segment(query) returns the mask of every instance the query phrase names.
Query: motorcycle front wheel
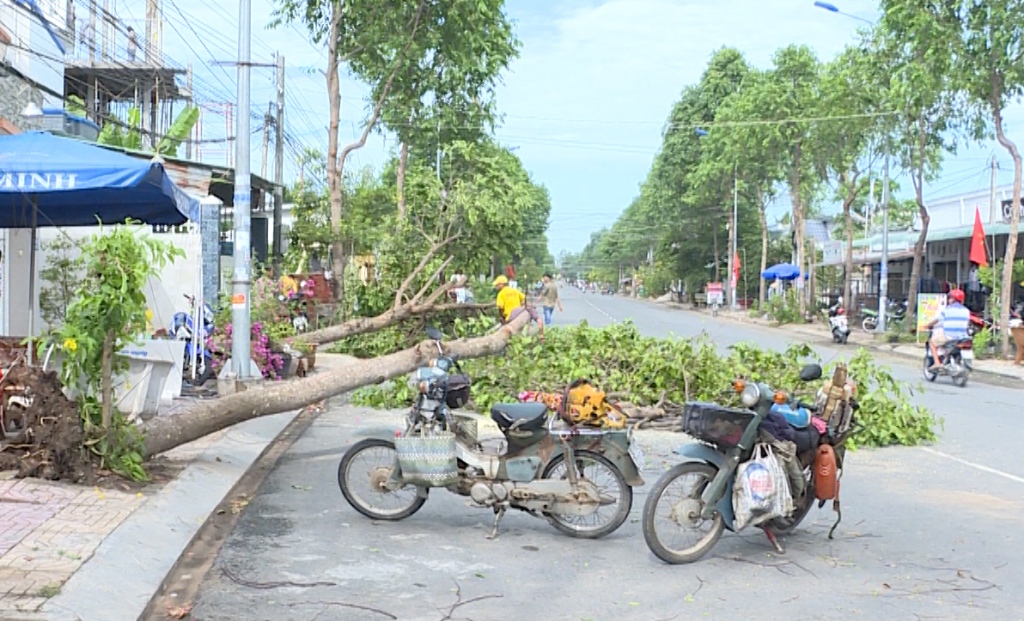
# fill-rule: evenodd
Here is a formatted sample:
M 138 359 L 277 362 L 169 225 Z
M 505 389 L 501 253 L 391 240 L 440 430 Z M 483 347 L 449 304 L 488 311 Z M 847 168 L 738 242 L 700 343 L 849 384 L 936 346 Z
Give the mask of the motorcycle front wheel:
M 397 453 L 393 442 L 375 438 L 370 438 L 357 442 L 344 455 L 338 468 L 338 480 L 341 491 L 346 501 L 357 511 L 368 518 L 386 521 L 398 521 L 409 517 L 417 512 L 427 500 L 420 496 L 416 486 L 408 485 L 398 490 L 388 490 L 385 485 L 396 463 Z M 365 485 L 367 489 L 362 495 L 357 491 L 360 484 Z M 362 460 L 369 460 L 364 466 Z
M 923 366 L 923 378 L 930 382 L 935 382 L 938 376 L 938 372 L 931 370 L 932 363 L 932 359 L 930 355 L 926 355 L 924 359 Z M 925 347 L 928 347 L 927 343 Z
M 877 327 L 877 320 L 873 317 L 865 317 L 862 322 L 862 327 L 864 331 L 869 332 L 874 332 Z
M 702 503 L 700 495 L 717 474 L 716 469 L 706 464 L 687 462 L 675 466 L 665 473 L 655 484 L 646 501 L 643 514 L 643 534 L 649 549 L 661 560 L 670 564 L 683 564 L 695 562 L 708 553 L 718 541 L 724 531 L 724 520 L 719 512 L 710 520 L 701 519 Z M 672 486 L 689 476 L 696 479 L 690 491 L 681 491 L 679 498 L 671 499 L 669 491 Z M 676 547 L 673 538 L 673 529 L 691 534 L 695 532 L 701 533 L 695 542 Z M 659 508 L 668 509 L 663 517 L 657 515 Z M 706 533 L 700 530 L 704 525 L 708 527 Z M 663 506 L 661 500 L 670 498 Z
M 600 506 L 594 513 L 587 515 L 576 515 L 545 513 L 552 526 L 563 533 L 578 538 L 595 539 L 603 537 L 617 530 L 627 519 L 632 506 L 633 492 L 618 468 L 602 455 L 590 451 L 576 450 L 575 455 L 577 478 L 588 480 L 598 488 L 602 497 L 607 496 L 614 499 L 613 504 Z M 550 461 L 543 471 L 542 479 L 567 479 L 567 472 L 564 454 L 560 454 Z

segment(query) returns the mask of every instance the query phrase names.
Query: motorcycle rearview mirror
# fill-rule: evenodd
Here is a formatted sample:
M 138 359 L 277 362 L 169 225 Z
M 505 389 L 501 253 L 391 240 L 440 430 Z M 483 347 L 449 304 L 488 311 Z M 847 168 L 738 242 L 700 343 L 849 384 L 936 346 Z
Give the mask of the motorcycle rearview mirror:
M 820 365 L 811 363 L 805 366 L 801 369 L 799 376 L 802 381 L 807 382 L 816 380 L 821 378 L 823 373 L 822 367 Z
M 428 326 L 425 330 L 426 333 L 429 338 L 436 341 L 440 341 L 443 340 L 443 333 L 438 329 L 432 326 Z

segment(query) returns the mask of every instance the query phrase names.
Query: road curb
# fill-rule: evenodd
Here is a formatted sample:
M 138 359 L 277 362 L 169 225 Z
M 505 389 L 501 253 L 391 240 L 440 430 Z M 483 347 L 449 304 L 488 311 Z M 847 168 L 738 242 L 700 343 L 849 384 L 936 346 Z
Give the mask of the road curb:
M 250 420 L 231 428 L 182 471 L 179 476 L 150 498 L 103 541 L 94 554 L 63 586 L 59 595 L 47 601 L 40 610 L 41 617 L 53 621 L 101 621 L 138 619 L 201 527 L 250 468 L 300 412 L 289 412 Z
M 737 317 L 728 313 L 720 313 L 717 318 L 727 320 L 738 324 L 753 325 L 783 332 L 793 333 L 822 338 L 829 336 L 816 330 L 812 332 L 808 326 L 795 324 L 773 325 L 762 320 Z M 901 357 L 909 360 L 916 359 L 920 361 L 923 356 L 923 345 L 880 343 L 867 343 L 857 342 L 852 345 Z M 976 368 L 972 373 L 1004 379 L 1010 379 L 1020 381 L 1024 380 L 1021 376 L 1011 370 Z M 686 305 L 670 302 L 660 303 L 656 302 L 657 305 L 701 314 L 705 314 Z M 909 351 L 913 349 L 921 348 L 921 351 Z

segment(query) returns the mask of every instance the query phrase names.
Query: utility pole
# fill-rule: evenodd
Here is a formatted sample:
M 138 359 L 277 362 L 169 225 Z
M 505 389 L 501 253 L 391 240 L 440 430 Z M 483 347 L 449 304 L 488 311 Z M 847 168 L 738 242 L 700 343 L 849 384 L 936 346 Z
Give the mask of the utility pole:
M 866 207 L 865 238 L 870 238 L 872 230 L 872 223 L 875 209 L 874 196 L 875 180 L 873 176 L 873 170 L 869 170 L 869 195 Z
M 997 173 L 998 165 L 995 157 L 993 154 L 991 165 L 990 207 L 989 231 L 992 231 L 995 222 L 996 210 L 996 191 Z M 995 237 L 994 233 L 990 235 L 990 256 L 994 265 L 995 255 Z
M 890 200 L 889 185 L 889 144 L 886 140 L 883 178 L 882 199 L 883 203 L 882 207 L 883 213 L 882 252 L 880 270 L 878 323 L 877 330 L 884 333 L 886 329 L 886 320 L 888 284 L 888 249 L 889 227 L 889 204 Z M 912 304 L 917 301 L 907 301 Z
M 261 172 L 260 175 L 262 178 L 266 178 L 267 170 L 270 126 L 273 121 L 273 102 L 268 103 L 268 110 L 264 117 L 264 122 L 262 146 Z
M 734 163 L 734 199 L 732 225 L 732 236 L 731 241 L 732 251 L 730 257 L 730 274 L 731 286 L 730 290 L 731 300 L 731 308 L 734 310 L 738 309 L 737 291 L 738 277 L 735 262 L 738 257 L 738 236 L 737 232 L 738 228 L 738 179 L 736 166 Z
M 193 92 L 193 72 L 191 63 L 187 65 L 186 82 L 186 86 L 188 94 L 187 99 L 187 105 L 191 107 L 194 101 Z M 196 127 L 193 127 L 189 133 L 189 137 L 185 140 L 186 152 L 186 159 L 190 161 L 192 160 L 193 152 L 193 137 L 196 131 Z
M 283 238 L 282 231 L 283 207 L 284 143 L 284 99 L 285 65 L 284 56 L 279 54 L 277 58 L 277 99 L 275 127 L 276 131 L 275 140 L 274 203 L 272 239 L 273 243 L 273 263 L 276 269 L 279 270 L 282 257 Z
M 233 329 L 232 348 L 233 369 L 238 380 L 250 377 L 251 353 L 250 315 L 251 241 L 250 220 L 251 216 L 250 139 L 250 110 L 251 0 L 239 0 L 238 73 L 236 100 L 236 117 L 235 140 L 236 164 L 233 203 L 234 245 L 233 249 L 232 316 Z

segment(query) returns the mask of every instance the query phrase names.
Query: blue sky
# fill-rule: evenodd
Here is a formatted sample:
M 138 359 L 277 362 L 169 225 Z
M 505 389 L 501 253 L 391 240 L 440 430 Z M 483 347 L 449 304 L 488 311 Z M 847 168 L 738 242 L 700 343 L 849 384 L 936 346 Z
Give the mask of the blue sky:
M 523 44 L 521 55 L 507 71 L 497 98 L 505 119 L 497 134 L 502 143 L 514 147 L 535 179 L 549 188 L 553 204 L 549 235 L 551 252 L 582 249 L 592 232 L 611 224 L 636 195 L 660 144 L 662 127 L 683 86 L 697 81 L 711 53 L 723 44 L 739 48 L 755 66 L 767 67 L 776 48 L 792 43 L 807 44 L 826 60 L 851 41 L 860 22 L 813 7 L 813 0 L 716 0 L 508 0 L 507 6 Z M 266 30 L 274 3 L 270 0 L 252 0 L 253 60 L 268 63 L 276 49 L 286 56 L 286 127 L 294 142 L 326 150 L 327 100 L 324 78 L 326 51 L 310 44 L 300 26 Z M 164 0 L 164 52 L 173 62 L 194 64 L 198 94 L 209 100 L 232 101 L 236 69 L 211 64 L 235 57 L 237 36 L 237 3 L 193 0 Z M 988 143 L 963 150 L 946 164 L 942 176 L 927 188 L 926 196 L 938 197 L 989 186 L 988 160 L 994 151 L 1000 163 L 999 184 L 1012 182 L 1012 164 L 1006 152 Z M 343 80 L 342 143 L 358 136 L 365 113 L 365 87 L 350 80 Z M 379 165 L 396 146 L 387 135 L 375 135 L 365 148 L 351 157 L 348 166 Z M 275 94 L 271 70 L 253 69 L 252 108 L 261 115 Z M 142 33 L 144 0 L 119 0 L 120 16 Z M 844 11 L 870 20 L 877 17 L 876 3 L 863 0 L 835 1 Z M 209 111 L 204 118 L 204 139 L 224 137 L 224 120 Z M 1017 129 L 1024 120 L 1020 105 L 1006 115 L 1011 137 L 1024 138 Z M 252 170 L 260 171 L 260 138 L 253 135 Z M 223 161 L 224 146 L 210 145 L 206 154 L 214 161 Z M 297 168 L 288 160 L 285 178 L 294 179 Z M 77 0 L 80 20 L 85 11 L 84 0 Z

